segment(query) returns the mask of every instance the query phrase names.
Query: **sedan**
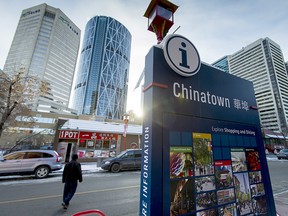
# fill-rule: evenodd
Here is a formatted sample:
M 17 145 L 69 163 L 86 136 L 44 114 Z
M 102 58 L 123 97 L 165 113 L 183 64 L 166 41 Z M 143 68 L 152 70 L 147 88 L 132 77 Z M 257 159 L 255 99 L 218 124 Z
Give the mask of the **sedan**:
M 120 171 L 121 170 L 140 169 L 141 169 L 141 162 L 142 150 L 140 149 L 129 149 L 122 152 L 114 158 L 110 158 L 103 160 L 101 164 L 101 168 L 105 170 L 110 171 L 115 173 Z
M 288 159 L 288 149 L 282 149 L 279 153 L 278 155 L 277 153 L 277 157 L 280 161 L 280 159 Z

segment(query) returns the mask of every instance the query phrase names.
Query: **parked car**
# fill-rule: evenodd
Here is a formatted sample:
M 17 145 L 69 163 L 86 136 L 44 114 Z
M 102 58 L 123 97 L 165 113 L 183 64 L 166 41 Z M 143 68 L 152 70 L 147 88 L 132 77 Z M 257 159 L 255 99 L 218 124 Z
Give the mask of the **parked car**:
M 25 150 L 13 152 L 4 156 L 0 156 L 0 176 L 16 174 L 24 175 L 27 174 L 34 174 L 36 178 L 44 178 L 48 176 L 50 172 L 62 169 L 62 159 L 56 151 L 52 150 Z
M 278 153 L 279 155 L 279 152 L 283 149 L 285 149 L 285 147 L 281 145 L 275 145 L 274 148 L 274 152 L 273 153 L 277 155 Z
M 281 159 L 288 159 L 288 149 L 284 149 L 280 150 L 281 151 L 277 154 L 277 158 L 280 160 Z
M 105 170 L 110 171 L 115 173 L 121 171 L 119 170 L 124 170 L 141 169 L 142 150 L 140 149 L 129 149 L 124 151 L 123 151 L 115 157 L 114 158 L 110 158 L 104 159 L 101 163 L 101 168 Z

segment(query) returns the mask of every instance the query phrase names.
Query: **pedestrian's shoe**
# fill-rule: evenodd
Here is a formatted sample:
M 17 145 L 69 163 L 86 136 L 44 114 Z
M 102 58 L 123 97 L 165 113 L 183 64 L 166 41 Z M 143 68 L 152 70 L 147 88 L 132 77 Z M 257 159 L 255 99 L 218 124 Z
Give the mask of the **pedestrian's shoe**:
M 63 209 L 67 209 L 68 207 L 64 202 L 62 203 Z

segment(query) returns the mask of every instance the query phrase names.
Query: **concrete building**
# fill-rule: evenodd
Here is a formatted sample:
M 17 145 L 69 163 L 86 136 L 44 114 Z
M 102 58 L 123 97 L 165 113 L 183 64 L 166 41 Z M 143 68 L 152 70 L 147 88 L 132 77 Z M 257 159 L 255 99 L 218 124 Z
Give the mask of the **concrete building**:
M 26 9 L 22 11 L 18 25 L 8 54 L 3 71 L 10 76 L 24 68 L 24 76 L 32 76 L 44 81 L 48 84 L 48 92 L 42 96 L 38 95 L 29 105 L 33 111 L 56 113 L 63 114 L 67 113 L 70 95 L 80 42 L 80 30 L 60 9 L 49 6 L 45 3 L 37 6 Z
M 78 110 L 78 114 L 101 116 L 108 119 L 122 119 L 122 115 L 126 112 L 127 95 L 128 87 L 128 80 L 130 60 L 131 40 L 131 35 L 124 25 L 110 17 L 100 16 L 96 16 L 89 20 L 86 26 L 79 64 L 79 69 L 76 75 L 72 90 L 72 99 L 70 104 L 73 109 Z
M 229 73 L 253 82 L 261 124 L 264 129 L 270 130 L 276 132 L 280 132 L 284 134 L 288 133 L 287 125 L 288 119 L 288 79 L 283 56 L 280 46 L 269 38 L 262 39 L 262 38 L 245 47 L 233 54 L 228 56 L 228 63 Z M 216 61 L 213 66 L 219 67 L 219 61 Z

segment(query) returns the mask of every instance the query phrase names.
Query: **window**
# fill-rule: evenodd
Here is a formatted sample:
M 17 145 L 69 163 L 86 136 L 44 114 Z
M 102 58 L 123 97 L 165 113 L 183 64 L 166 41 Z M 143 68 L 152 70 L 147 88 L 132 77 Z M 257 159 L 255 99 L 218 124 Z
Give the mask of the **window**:
M 104 140 L 103 143 L 103 149 L 109 149 L 109 142 L 110 144 L 109 140 Z
M 47 153 L 43 153 L 43 158 L 50 158 L 54 156 L 52 155 Z
M 122 158 L 134 158 L 134 152 L 130 152 L 132 151 L 128 152 L 125 154 L 124 154 Z
M 42 153 L 40 152 L 28 152 L 26 156 L 25 155 L 25 159 L 31 159 L 38 158 L 42 158 Z
M 10 155 L 5 156 L 3 157 L 7 160 L 12 160 L 23 159 L 25 154 L 25 152 L 20 152 L 22 153 L 14 153 Z
M 142 156 L 141 152 L 135 152 L 135 158 L 141 158 Z
M 92 140 L 86 141 L 87 143 L 87 149 L 94 149 L 94 141 Z

